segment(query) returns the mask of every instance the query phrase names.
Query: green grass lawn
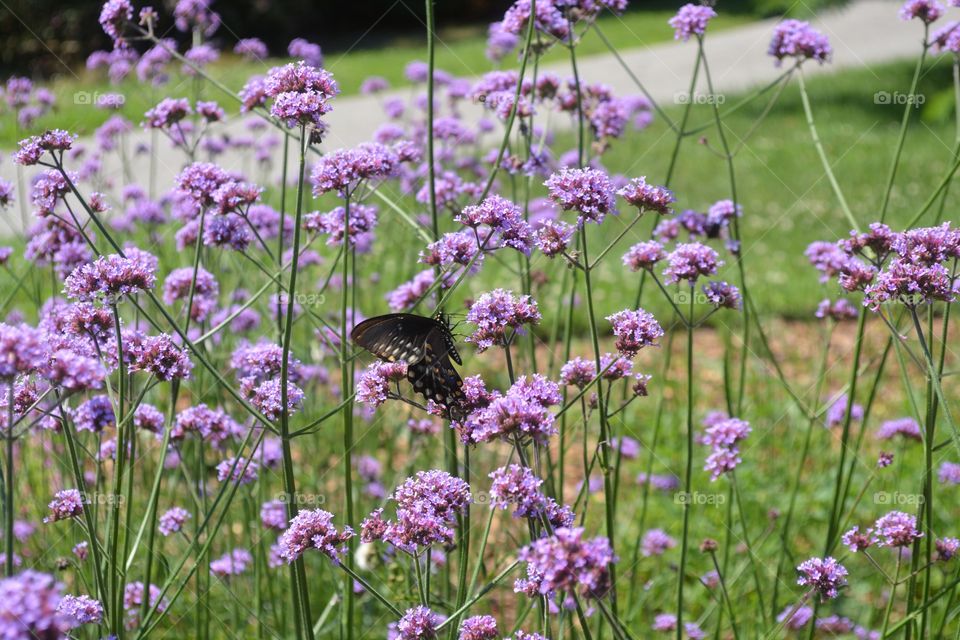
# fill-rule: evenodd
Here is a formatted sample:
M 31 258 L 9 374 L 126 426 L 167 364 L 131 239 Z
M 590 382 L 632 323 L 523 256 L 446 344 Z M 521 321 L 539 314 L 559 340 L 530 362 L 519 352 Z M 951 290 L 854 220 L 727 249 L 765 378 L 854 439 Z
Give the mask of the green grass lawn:
M 839 294 L 836 284 L 820 285 L 816 273 L 802 253 L 813 240 L 838 240 L 851 231 L 826 177 L 809 133 L 795 79 L 751 138 L 747 139 L 735 159 L 738 201 L 743 207 L 742 231 L 748 280 L 762 313 L 809 319 L 822 296 Z M 807 84 L 818 131 L 849 205 L 862 228 L 877 220 L 902 114 L 903 107 L 873 103 L 876 91 L 906 92 L 914 68 L 909 62 L 808 79 Z M 886 220 L 896 230 L 904 227 L 939 184 L 950 167 L 955 134 L 952 112 L 944 110 L 942 93 L 950 94 L 950 64 L 939 64 L 924 74 L 919 90 L 926 98 L 925 107 L 913 113 Z M 710 149 L 720 149 L 715 127 L 702 131 L 711 147 L 699 144 L 696 135 L 684 141 L 672 186 L 679 209 L 705 210 L 712 202 L 731 197 L 725 162 Z M 645 175 L 651 181 L 663 181 L 675 138 L 661 119 L 649 128 L 615 144 L 602 161 L 609 170 L 631 176 Z M 623 306 L 623 285 L 634 280 L 615 260 L 600 267 L 601 303 Z M 737 146 L 762 113 L 763 99 L 723 118 L 731 145 Z M 640 222 L 620 244 L 615 254 L 621 255 L 632 242 L 647 239 L 654 220 Z M 956 188 L 948 194 L 944 220 L 955 220 L 960 194 Z M 690 122 L 713 125 L 710 106 L 695 106 Z M 612 238 L 624 227 L 622 220 L 609 220 L 597 234 Z M 720 275 L 734 283 L 738 277 L 730 264 Z M 555 146 L 558 154 L 575 145 L 572 138 Z M 933 225 L 936 206 L 920 223 Z M 738 96 L 727 96 L 726 108 L 738 103 Z M 679 119 L 680 108 L 667 109 L 673 120 Z
M 81 135 L 88 135 L 110 115 L 77 100 L 80 94 L 123 93 L 126 101 L 121 113 L 138 124 L 144 112 L 164 97 L 195 97 L 194 78 L 175 73 L 167 86 L 157 88 L 143 85 L 134 76 L 112 86 L 102 71 L 90 72 L 83 68 L 53 78 L 50 88 L 57 97 L 57 107 L 52 113 L 40 119 L 26 132 L 19 130 L 12 114 L 0 113 L 0 146 L 12 147 L 27 134 L 39 132 L 54 126 L 68 129 Z M 356 94 L 363 80 L 372 75 L 383 76 L 394 86 L 405 85 L 404 69 L 409 62 L 425 59 L 425 35 L 419 33 L 414 36 L 394 38 L 374 48 L 366 48 L 362 37 L 350 50 L 326 52 L 325 66 L 335 75 L 344 95 Z M 440 29 L 437 42 L 436 66 L 458 76 L 477 76 L 493 68 L 485 56 L 486 28 L 477 26 Z M 598 20 L 598 27 L 619 51 L 671 40 L 674 32 L 666 23 L 674 12 L 662 10 L 634 11 L 619 17 L 608 13 Z M 224 56 L 210 67 L 211 73 L 231 89 L 238 91 L 252 74 L 264 74 L 273 66 L 287 62 L 287 58 L 275 58 L 258 62 L 248 62 L 231 54 Z M 578 46 L 578 55 L 602 54 L 608 51 L 606 44 L 595 33 L 589 32 Z M 720 15 L 711 24 L 711 31 L 733 27 L 752 20 L 747 14 Z M 218 100 L 232 112 L 236 105 L 213 87 L 204 93 L 204 98 Z M 552 62 L 566 57 L 565 49 L 555 48 L 545 55 L 544 62 Z M 511 55 L 503 64 L 504 68 L 518 65 Z

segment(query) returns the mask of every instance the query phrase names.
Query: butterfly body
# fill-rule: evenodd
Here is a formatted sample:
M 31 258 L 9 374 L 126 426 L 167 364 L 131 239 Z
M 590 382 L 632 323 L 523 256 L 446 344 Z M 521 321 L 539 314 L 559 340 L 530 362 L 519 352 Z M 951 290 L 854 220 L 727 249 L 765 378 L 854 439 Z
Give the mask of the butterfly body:
M 392 362 L 404 362 L 408 365 L 407 377 L 416 391 L 444 408 L 447 415 L 455 420 L 462 416 L 461 406 L 465 398 L 462 389 L 463 381 L 451 362 L 451 358 L 458 364 L 463 364 L 446 320 L 443 316 L 432 318 L 411 314 L 395 313 L 370 318 L 359 323 L 352 329 L 351 338 L 354 343 L 384 360 Z

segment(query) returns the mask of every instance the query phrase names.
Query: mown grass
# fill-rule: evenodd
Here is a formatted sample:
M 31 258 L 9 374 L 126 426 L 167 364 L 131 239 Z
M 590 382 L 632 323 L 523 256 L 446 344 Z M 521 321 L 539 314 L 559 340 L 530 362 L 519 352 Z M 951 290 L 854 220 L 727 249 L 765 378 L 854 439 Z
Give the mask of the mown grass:
M 64 69 L 49 85 L 57 98 L 57 107 L 52 113 L 36 121 L 29 131 L 20 131 L 11 113 L 0 113 L 0 146 L 13 147 L 25 134 L 38 132 L 54 126 L 68 129 L 82 135 L 88 135 L 108 117 L 108 112 L 90 108 L 84 100 L 93 100 L 97 94 L 120 93 L 127 99 L 121 114 L 138 124 L 144 112 L 165 96 L 194 97 L 196 86 L 193 78 L 178 72 L 173 74 L 170 83 L 163 87 L 151 87 L 138 82 L 135 75 L 115 85 L 108 83 L 103 71 L 91 72 L 84 69 Z M 364 79 L 373 75 L 384 76 L 394 87 L 408 84 L 403 73 L 407 63 L 424 58 L 424 34 L 392 38 L 368 49 L 362 36 L 348 49 L 326 53 L 325 65 L 336 77 L 344 96 L 357 93 Z M 485 57 L 486 29 L 479 27 L 452 27 L 445 29 L 441 26 L 437 40 L 436 65 L 458 76 L 477 76 L 490 69 L 492 63 Z M 621 51 L 672 40 L 673 31 L 666 22 L 674 12 L 663 10 L 633 10 L 620 17 L 608 13 L 598 20 L 599 27 L 614 46 Z M 209 67 L 210 73 L 234 91 L 239 90 L 251 75 L 264 74 L 273 66 L 287 62 L 287 58 L 278 57 L 250 63 L 229 53 L 233 46 L 230 42 L 223 57 Z M 591 31 L 578 46 L 578 55 L 606 54 L 608 46 Z M 720 15 L 710 26 L 713 31 L 744 24 L 753 18 L 745 14 Z M 206 93 L 207 99 L 217 99 L 232 110 L 234 106 L 216 90 Z M 547 53 L 544 61 L 562 60 L 566 53 L 556 48 Z M 515 55 L 503 61 L 504 69 L 517 66 Z

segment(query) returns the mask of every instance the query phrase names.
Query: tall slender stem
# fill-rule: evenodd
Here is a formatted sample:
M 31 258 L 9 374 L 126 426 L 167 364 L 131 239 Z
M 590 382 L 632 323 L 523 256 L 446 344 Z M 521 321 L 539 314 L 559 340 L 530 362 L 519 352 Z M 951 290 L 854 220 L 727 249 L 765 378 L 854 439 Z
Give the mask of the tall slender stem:
M 686 356 L 687 390 L 686 424 L 687 428 L 686 441 L 686 459 L 684 489 L 686 498 L 683 502 L 683 522 L 681 548 L 681 556 L 678 577 L 677 602 L 677 640 L 682 640 L 683 628 L 684 598 L 684 584 L 689 544 L 689 517 L 692 495 L 692 467 L 694 438 L 693 417 L 693 400 L 694 390 L 693 383 L 694 311 L 695 297 L 694 285 L 690 284 L 688 319 L 686 323 L 687 333 Z
M 287 306 L 285 310 L 280 381 L 281 393 L 281 405 L 279 422 L 282 451 L 283 479 L 290 519 L 294 518 L 298 511 L 297 503 L 296 484 L 294 475 L 289 424 L 288 397 L 290 348 L 293 329 L 293 317 L 295 309 L 297 279 L 299 263 L 300 239 L 307 140 L 305 127 L 301 126 L 299 143 L 298 188 L 289 283 L 287 289 Z M 312 618 L 310 614 L 309 597 L 303 560 L 299 557 L 290 567 L 294 609 L 297 620 L 298 636 L 313 639 Z

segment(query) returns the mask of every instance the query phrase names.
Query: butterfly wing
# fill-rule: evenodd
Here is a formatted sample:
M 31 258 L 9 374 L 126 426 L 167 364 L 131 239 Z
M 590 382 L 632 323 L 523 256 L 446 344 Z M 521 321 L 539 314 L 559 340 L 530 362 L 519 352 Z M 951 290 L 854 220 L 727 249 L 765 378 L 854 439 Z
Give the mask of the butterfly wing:
M 392 362 L 402 361 L 410 365 L 420 362 L 425 357 L 425 345 L 428 337 L 437 324 L 433 319 L 411 314 L 401 314 L 397 313 L 379 316 L 367 319 L 356 325 L 351 332 L 351 337 L 354 343 L 384 360 Z
M 463 414 L 461 408 L 465 398 L 462 388 L 463 382 L 450 360 L 450 355 L 455 354 L 455 349 L 452 349 L 452 340 L 442 326 L 430 332 L 425 343 L 425 352 L 422 360 L 408 367 L 407 377 L 416 391 L 444 408 L 448 416 L 458 420 Z

